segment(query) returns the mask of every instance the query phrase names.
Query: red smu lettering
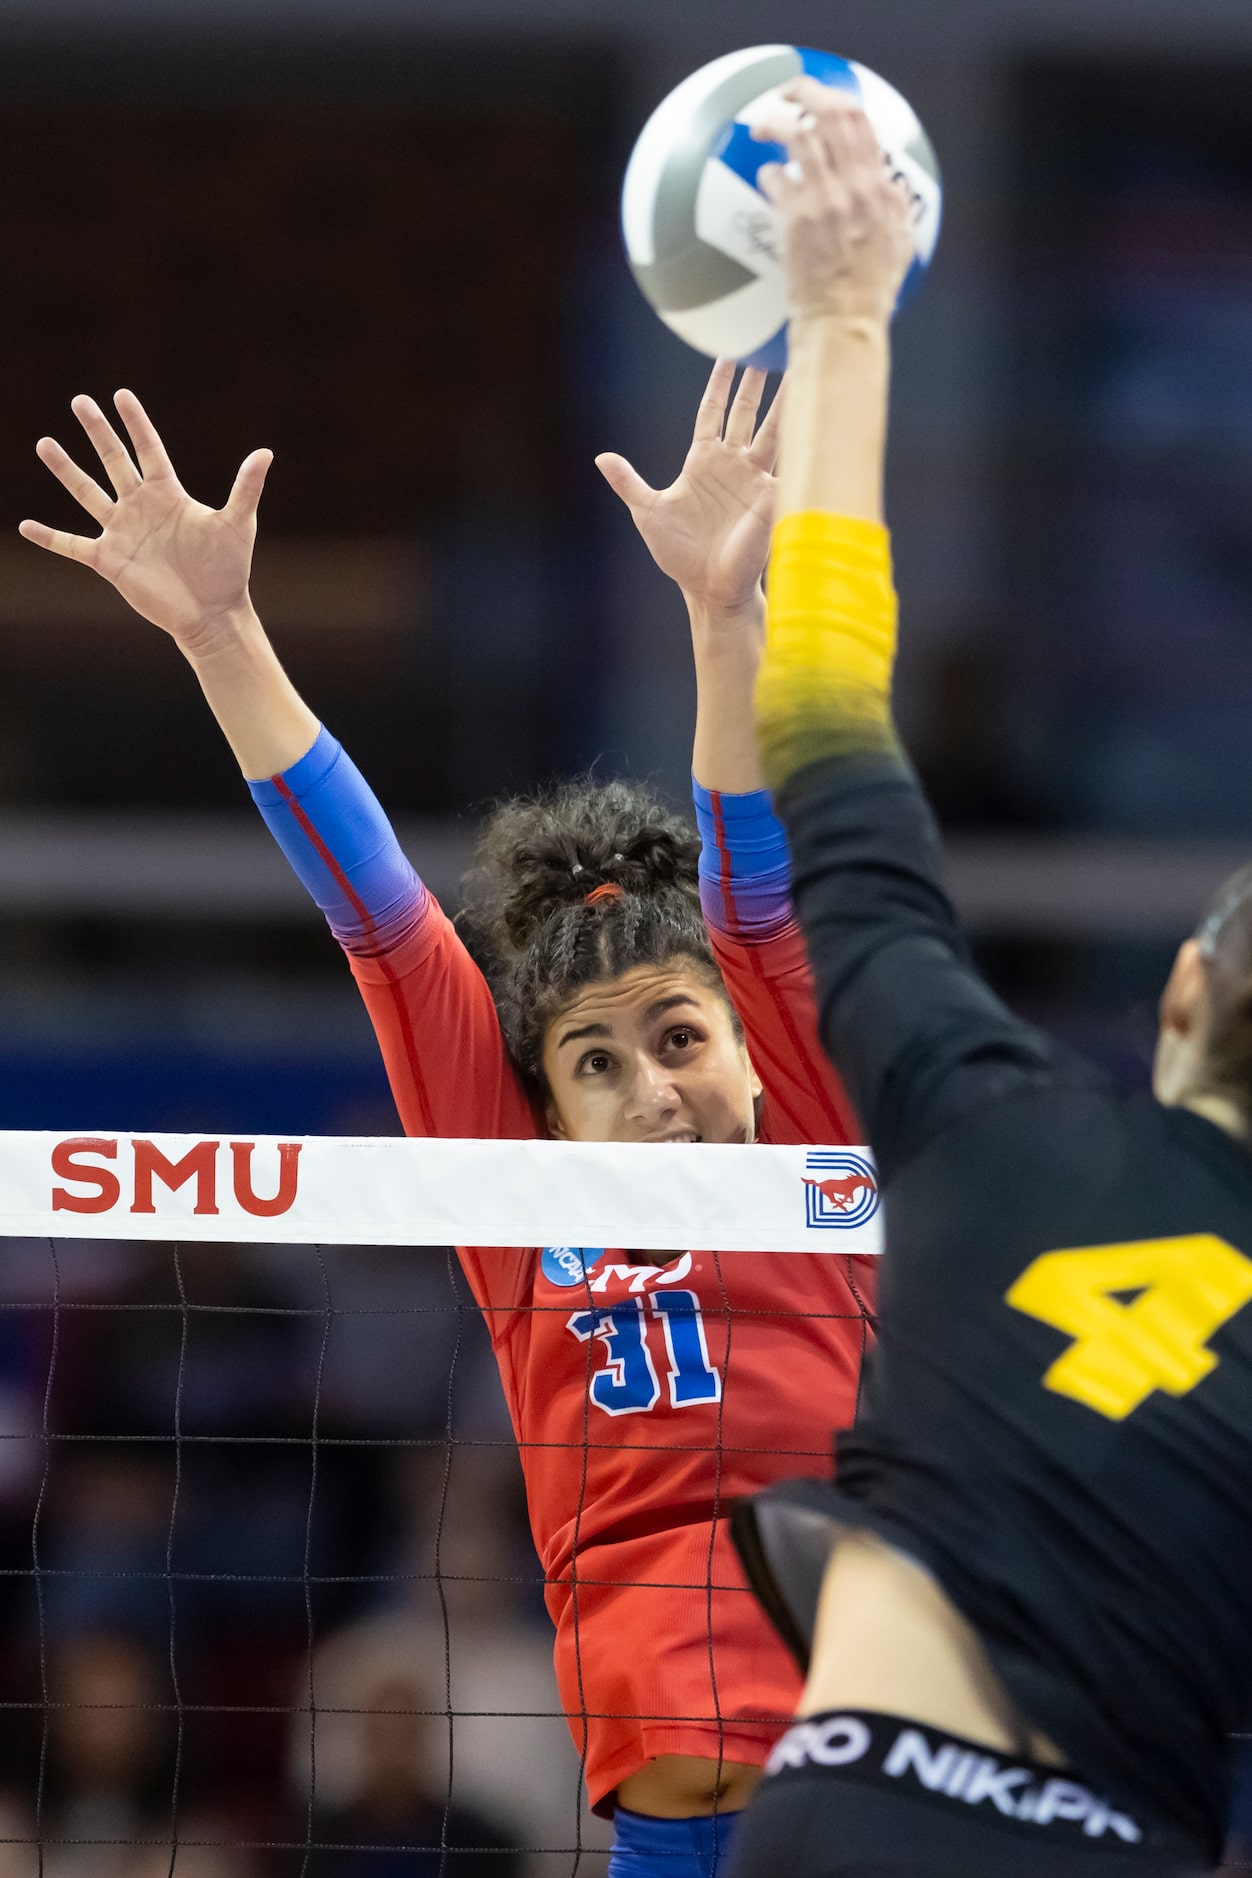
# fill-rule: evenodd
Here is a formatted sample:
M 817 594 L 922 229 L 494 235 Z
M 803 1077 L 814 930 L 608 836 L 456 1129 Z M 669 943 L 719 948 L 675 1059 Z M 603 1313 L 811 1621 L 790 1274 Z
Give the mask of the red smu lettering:
M 269 1218 L 278 1216 L 290 1210 L 296 1198 L 298 1178 L 298 1163 L 302 1143 L 277 1143 L 279 1161 L 279 1178 L 277 1194 L 270 1200 L 257 1197 L 252 1184 L 251 1165 L 256 1144 L 251 1142 L 232 1142 L 234 1196 L 242 1209 L 253 1216 Z
M 82 1137 L 63 1140 L 54 1145 L 51 1156 L 51 1171 L 58 1179 L 96 1185 L 97 1192 L 89 1195 L 73 1194 L 61 1186 L 52 1189 L 52 1210 L 91 1214 L 106 1212 L 120 1199 L 121 1183 L 113 1171 L 79 1160 L 79 1156 L 89 1153 L 111 1160 L 116 1159 L 118 1145 L 115 1139 Z
M 136 1139 L 133 1144 L 135 1155 L 133 1213 L 154 1213 L 153 1180 L 157 1178 L 172 1191 L 194 1177 L 196 1181 L 196 1199 L 192 1212 L 197 1215 L 214 1215 L 218 1213 L 215 1195 L 217 1141 L 202 1141 L 196 1144 L 177 1162 L 171 1162 L 150 1140 Z

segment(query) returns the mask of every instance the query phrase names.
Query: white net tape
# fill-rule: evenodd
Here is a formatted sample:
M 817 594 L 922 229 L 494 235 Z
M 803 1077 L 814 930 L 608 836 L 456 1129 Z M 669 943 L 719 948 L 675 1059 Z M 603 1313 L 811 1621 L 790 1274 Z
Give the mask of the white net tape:
M 648 1253 L 878 1253 L 881 1233 L 874 1162 L 864 1147 L 707 1146 L 685 1155 L 657 1145 L 161 1134 L 0 1132 L 0 1878 L 79 1878 L 88 1867 L 131 1878 L 376 1878 L 393 1870 L 469 1878 L 602 1878 L 608 1826 L 587 1812 L 589 1728 L 660 1721 L 719 1731 L 738 1684 L 714 1651 L 714 1611 L 743 1589 L 714 1537 L 735 1485 L 723 1452 L 723 1412 L 753 1386 L 744 1338 L 758 1318 L 839 1318 L 858 1352 L 869 1322 L 857 1291 L 827 1293 L 828 1264 L 744 1307 L 716 1278 L 707 1296 L 643 1288 L 671 1281 Z M 509 1307 L 569 1343 L 572 1417 L 521 1431 L 520 1458 L 539 1469 L 554 1453 L 572 1521 L 569 1554 L 540 1563 L 525 1530 L 518 1457 L 486 1330 L 451 1246 L 500 1248 L 499 1267 L 540 1246 L 557 1303 Z M 593 1464 L 608 1440 L 626 1470 L 650 1444 L 638 1417 L 657 1401 L 684 1417 L 667 1460 L 681 1486 L 706 1454 L 701 1481 L 718 1509 L 706 1538 L 641 1559 L 580 1538 Z M 609 1589 L 692 1631 L 701 1668 L 665 1708 L 604 1676 L 587 1630 Z M 729 1451 L 758 1470 L 761 1441 L 782 1473 L 826 1466 L 829 1434 L 736 1424 Z M 570 1589 L 578 1692 L 557 1692 L 548 1600 Z M 82 1742 L 101 1740 L 115 1762 L 107 1814 L 88 1811 Z M 400 1812 L 370 1784 L 380 1757 L 406 1798 Z M 601 1412 L 601 1388 L 629 1393 L 643 1376 L 653 1395 Z
M 703 1145 L 693 1154 L 654 1144 L 591 1144 L 538 1141 L 418 1140 L 311 1137 L 296 1140 L 112 1133 L 69 1135 L 34 1131 L 0 1133 L 0 1236 L 98 1239 L 117 1232 L 127 1238 L 368 1245 L 617 1246 L 650 1250 L 705 1250 L 875 1254 L 882 1250 L 877 1181 L 868 1148 Z

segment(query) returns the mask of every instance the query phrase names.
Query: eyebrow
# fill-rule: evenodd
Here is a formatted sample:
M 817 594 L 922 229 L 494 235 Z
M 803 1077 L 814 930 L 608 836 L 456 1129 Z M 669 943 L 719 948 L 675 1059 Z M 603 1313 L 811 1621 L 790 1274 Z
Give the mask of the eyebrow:
M 608 1038 L 611 1034 L 609 1027 L 601 1023 L 593 1023 L 568 1032 L 559 1040 L 558 1048 L 562 1048 L 571 1042 L 580 1041 L 593 1037 Z
M 655 1001 L 646 1008 L 642 1014 L 644 1023 L 652 1022 L 658 1017 L 680 1006 L 696 1007 L 696 1000 L 688 993 L 676 993 Z M 558 1041 L 558 1050 L 570 1043 L 595 1038 L 605 1039 L 611 1037 L 612 1032 L 608 1025 L 596 1022 L 567 1032 Z
M 648 1022 L 665 1013 L 679 1006 L 686 1005 L 696 1007 L 697 1001 L 688 993 L 676 993 L 653 1002 L 647 1007 L 643 1014 L 644 1021 Z

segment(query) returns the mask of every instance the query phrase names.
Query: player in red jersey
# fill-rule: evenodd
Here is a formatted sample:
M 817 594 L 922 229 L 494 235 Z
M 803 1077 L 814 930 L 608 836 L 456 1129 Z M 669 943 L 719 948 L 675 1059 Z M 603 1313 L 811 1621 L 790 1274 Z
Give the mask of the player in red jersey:
M 775 423 L 755 424 L 764 379 L 750 372 L 732 402 L 733 366 L 715 368 L 682 474 L 669 491 L 652 492 L 619 457 L 599 460 L 658 561 L 687 595 L 697 664 L 696 805 L 702 841 L 646 793 L 624 784 L 575 784 L 542 799 L 506 805 L 486 828 L 471 894 L 471 924 L 482 969 L 400 852 L 384 815 L 347 756 L 307 709 L 283 672 L 248 601 L 248 575 L 268 452 L 249 456 L 222 512 L 187 497 L 144 410 L 129 392 L 116 397 L 134 457 L 92 400 L 73 405 L 114 487 L 111 496 L 48 438 L 38 454 L 103 531 L 93 540 L 23 523 L 25 538 L 95 568 L 187 655 L 273 831 L 343 944 L 374 1023 L 404 1127 L 410 1134 L 610 1140 L 837 1142 L 857 1139 L 857 1127 L 817 1041 L 811 981 L 790 905 L 787 853 L 758 772 L 750 699 L 763 630 L 762 574 L 772 512 Z M 532 1527 L 548 1584 L 560 1685 L 595 1806 L 617 1812 L 614 1873 L 703 1878 L 727 1851 L 731 1827 L 799 1690 L 795 1669 L 742 1584 L 723 1518 L 732 1500 L 786 1474 L 827 1470 L 832 1418 L 851 1420 L 867 1327 L 865 1266 L 843 1256 L 642 1255 L 611 1248 L 473 1248 L 459 1254 L 492 1336 L 525 1468 Z

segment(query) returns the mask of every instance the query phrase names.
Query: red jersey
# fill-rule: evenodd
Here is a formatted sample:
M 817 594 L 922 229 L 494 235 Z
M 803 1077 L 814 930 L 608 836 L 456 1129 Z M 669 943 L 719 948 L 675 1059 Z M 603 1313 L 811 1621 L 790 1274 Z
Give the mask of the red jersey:
M 610 1248 L 461 1248 L 458 1254 L 489 1328 L 525 1472 L 530 1518 L 556 1629 L 557 1677 L 594 1806 L 605 1807 L 619 1783 L 655 1756 L 672 1752 L 762 1765 L 801 1689 L 794 1665 L 744 1583 L 724 1523 L 731 1502 L 779 1477 L 830 1473 L 832 1428 L 851 1422 L 869 1323 L 873 1260 L 845 1255 L 678 1253 L 667 1265 L 635 1264 L 628 1252 Z M 349 959 L 374 1025 L 403 1125 L 413 1135 L 525 1139 L 546 1132 L 508 1057 L 489 988 L 436 902 L 428 898 L 421 918 L 393 946 Z M 801 933 L 790 924 L 777 937 L 750 945 L 716 930 L 710 936 L 763 1088 L 757 1139 L 777 1143 L 840 1143 L 859 1138 L 847 1100 L 818 1043 L 812 986 Z

